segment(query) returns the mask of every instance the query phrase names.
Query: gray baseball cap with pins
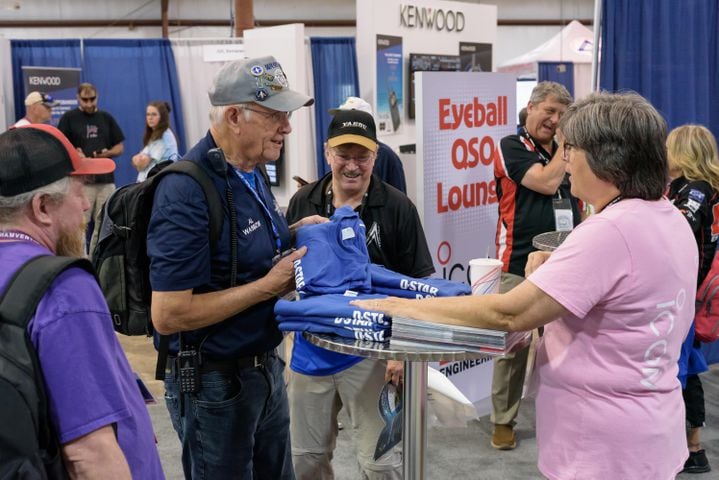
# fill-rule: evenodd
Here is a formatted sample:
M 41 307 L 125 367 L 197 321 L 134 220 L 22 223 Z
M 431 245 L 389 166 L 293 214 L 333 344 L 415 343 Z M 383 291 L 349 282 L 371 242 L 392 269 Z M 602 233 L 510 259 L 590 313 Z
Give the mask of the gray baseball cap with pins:
M 245 103 L 255 103 L 277 111 L 291 112 L 305 106 L 309 106 L 314 103 L 314 99 L 302 93 L 290 89 L 289 84 L 280 64 L 273 56 L 233 61 L 225 65 L 218 71 L 208 92 L 210 101 L 213 106 L 221 106 Z

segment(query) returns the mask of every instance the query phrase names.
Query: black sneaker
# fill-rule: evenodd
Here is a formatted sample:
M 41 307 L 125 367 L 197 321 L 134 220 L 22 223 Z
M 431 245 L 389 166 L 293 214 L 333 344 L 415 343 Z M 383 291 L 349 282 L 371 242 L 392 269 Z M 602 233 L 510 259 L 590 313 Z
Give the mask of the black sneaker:
M 690 456 L 685 463 L 682 473 L 704 473 L 709 472 L 711 468 L 708 462 L 704 449 L 694 452 L 690 452 Z

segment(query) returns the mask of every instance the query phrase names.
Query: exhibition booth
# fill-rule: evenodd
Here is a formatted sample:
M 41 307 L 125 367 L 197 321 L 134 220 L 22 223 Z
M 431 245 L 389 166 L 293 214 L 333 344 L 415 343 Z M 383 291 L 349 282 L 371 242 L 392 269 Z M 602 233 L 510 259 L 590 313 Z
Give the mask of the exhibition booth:
M 493 256 L 497 216 L 497 198 L 491 162 L 492 153 L 500 138 L 516 131 L 516 83 L 514 74 L 493 73 L 493 45 L 496 41 L 497 6 L 445 1 L 419 0 L 410 5 L 394 0 L 369 0 L 357 3 L 357 39 L 345 37 L 306 38 L 303 24 L 247 30 L 243 39 L 115 39 L 13 40 L 1 45 L 3 72 L 10 72 L 12 89 L 4 88 L 6 124 L 23 115 L 23 100 L 27 91 L 39 89 L 50 93 L 62 102 L 53 114 L 55 119 L 76 106 L 75 92 L 77 83 L 87 81 L 97 85 L 100 108 L 111 112 L 126 135 L 124 154 L 117 159 L 117 184 L 131 183 L 137 175 L 128 159 L 141 148 L 145 106 L 150 100 L 163 99 L 172 105 L 171 124 L 183 153 L 207 132 L 209 103 L 206 93 L 215 73 L 225 62 L 240 58 L 273 55 L 279 60 L 292 87 L 316 98 L 315 108 L 302 108 L 291 117 L 292 134 L 287 137 L 283 155 L 270 173 L 278 204 L 286 206 L 296 187 L 293 176 L 312 181 L 327 171 L 322 146 L 330 116 L 327 109 L 338 106 L 348 95 L 360 96 L 372 104 L 381 140 L 402 153 L 409 194 L 419 210 L 438 277 L 468 283 L 468 263 L 471 258 Z M 442 362 L 434 365 L 460 387 L 482 414 L 488 413 L 492 365 L 489 361 Z

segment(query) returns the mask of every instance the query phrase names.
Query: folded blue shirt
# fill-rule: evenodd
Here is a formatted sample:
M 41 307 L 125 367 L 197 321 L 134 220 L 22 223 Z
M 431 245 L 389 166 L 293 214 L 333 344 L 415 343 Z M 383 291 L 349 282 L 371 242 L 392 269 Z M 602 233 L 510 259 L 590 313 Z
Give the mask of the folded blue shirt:
M 336 320 L 341 323 L 326 323 L 322 321 L 315 321 L 318 319 L 323 320 L 321 316 L 314 319 L 308 319 L 300 317 L 284 317 L 278 319 L 278 326 L 281 331 L 305 331 L 315 333 L 327 333 L 337 335 L 343 337 L 361 340 L 380 341 L 385 341 L 390 336 L 388 327 L 382 327 L 377 329 L 358 326 L 342 322 L 348 319 L 337 318 Z
M 430 297 L 441 297 L 467 295 L 471 294 L 471 289 L 469 285 L 462 283 L 443 279 L 429 278 L 418 279 L 397 273 L 376 264 L 370 264 L 370 271 L 373 293 L 414 299 Z
M 275 306 L 275 317 L 280 318 L 304 318 L 308 321 L 316 321 L 322 323 L 333 322 L 337 319 L 343 319 L 345 323 L 363 327 L 377 329 L 389 327 L 391 319 L 383 313 L 370 311 L 350 304 L 351 300 L 380 299 L 387 297 L 383 295 L 377 295 L 367 294 L 349 295 L 330 294 L 306 298 L 298 301 L 278 300 Z
M 357 214 L 348 206 L 337 209 L 329 222 L 320 224 L 304 226 L 297 230 L 296 247 L 308 246 L 306 255 L 294 263 L 296 286 L 301 298 L 317 295 L 343 293 L 347 290 L 359 292 L 369 292 L 371 287 L 369 272 L 369 257 L 365 241 L 366 234 L 364 225 Z
M 365 310 L 348 303 L 355 299 L 365 299 L 386 298 L 386 296 L 369 294 L 347 295 L 331 294 L 307 298 L 297 301 L 279 300 L 275 306 L 275 314 L 281 330 L 308 331 L 319 333 L 334 333 L 338 335 L 364 339 L 368 336 L 372 336 L 371 340 L 384 341 L 389 335 L 390 318 L 381 313 Z M 306 375 L 319 376 L 331 375 L 349 368 L 361 361 L 362 357 L 343 354 L 312 345 L 300 335 L 295 335 L 293 350 L 290 366 L 293 371 Z M 336 318 L 342 319 L 342 324 L 346 321 L 349 325 L 334 324 Z

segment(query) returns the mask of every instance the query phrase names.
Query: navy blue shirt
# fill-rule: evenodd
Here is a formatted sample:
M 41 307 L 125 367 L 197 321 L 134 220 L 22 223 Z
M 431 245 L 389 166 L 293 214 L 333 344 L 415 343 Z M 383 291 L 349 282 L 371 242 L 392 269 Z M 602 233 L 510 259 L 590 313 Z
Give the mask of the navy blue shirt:
M 197 294 L 227 289 L 230 285 L 230 228 L 229 211 L 226 205 L 224 222 L 220 239 L 216 245 L 210 245 L 208 207 L 202 188 L 189 176 L 182 174 L 169 174 L 161 180 L 156 190 L 148 232 L 147 247 L 150 260 L 150 280 L 153 291 L 179 291 L 191 289 Z M 237 285 L 250 283 L 266 275 L 272 266 L 272 258 L 277 252 L 277 239 L 282 250 L 290 246 L 289 228 L 269 188 L 261 179 L 256 182 L 258 196 L 267 208 L 263 207 L 230 165 L 226 163 L 226 174 L 232 188 L 237 216 Z M 280 343 L 282 337 L 274 318 L 273 310 L 276 299 L 259 303 L 215 325 L 183 333 L 183 342 L 195 345 L 202 343 L 201 351 L 206 357 L 220 359 L 241 357 L 258 354 L 274 348 Z M 213 170 L 207 156 L 209 150 L 217 146 L 209 133 L 183 157 L 197 163 L 210 174 L 222 198 L 226 198 L 226 178 Z M 174 353 L 178 350 L 177 335 L 172 335 L 169 352 Z
M 397 154 L 386 144 L 379 141 L 377 155 L 373 169 L 373 173 L 379 177 L 385 182 L 391 185 L 402 192 L 406 194 L 406 181 L 403 166 Z

